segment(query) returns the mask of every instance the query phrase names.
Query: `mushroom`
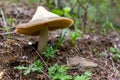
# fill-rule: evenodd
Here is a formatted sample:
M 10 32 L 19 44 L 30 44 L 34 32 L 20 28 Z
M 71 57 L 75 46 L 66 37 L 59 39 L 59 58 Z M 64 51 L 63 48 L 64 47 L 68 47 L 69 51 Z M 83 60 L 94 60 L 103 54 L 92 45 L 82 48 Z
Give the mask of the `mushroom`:
M 44 51 L 47 44 L 48 37 L 48 33 L 49 29 L 50 31 L 58 29 L 62 29 L 68 27 L 69 27 L 73 24 L 73 20 L 69 18 L 63 17 L 61 17 L 55 14 L 50 12 L 47 10 L 42 6 L 38 6 L 38 7 L 34 15 L 31 20 L 27 23 L 24 23 L 17 25 L 15 32 L 21 34 L 32 36 L 39 36 L 38 49 L 39 52 L 43 52 Z

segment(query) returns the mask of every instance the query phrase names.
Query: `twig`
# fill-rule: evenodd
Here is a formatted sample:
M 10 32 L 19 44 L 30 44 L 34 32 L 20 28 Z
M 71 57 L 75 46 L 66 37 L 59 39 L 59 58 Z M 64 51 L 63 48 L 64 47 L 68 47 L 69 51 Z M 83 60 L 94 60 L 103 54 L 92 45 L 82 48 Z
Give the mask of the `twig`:
M 49 69 L 46 63 L 41 56 L 37 50 L 36 51 L 36 52 L 45 65 L 47 68 L 48 69 Z M 43 74 L 44 74 L 50 79 L 49 75 L 47 74 L 43 71 L 42 70 Z
M 0 33 L 0 35 L 6 35 L 11 34 L 15 34 L 15 32 L 3 32 L 5 33 Z
M 39 53 L 38 51 L 33 48 L 36 52 L 37 54 L 43 62 L 47 68 L 48 69 L 49 69 L 46 63 Z
M 48 74 L 43 71 L 41 72 L 46 75 L 49 79 L 51 79 Z
M 0 9 L 1 13 L 4 24 L 4 27 L 7 27 L 7 23 L 5 19 L 4 13 L 1 7 Z

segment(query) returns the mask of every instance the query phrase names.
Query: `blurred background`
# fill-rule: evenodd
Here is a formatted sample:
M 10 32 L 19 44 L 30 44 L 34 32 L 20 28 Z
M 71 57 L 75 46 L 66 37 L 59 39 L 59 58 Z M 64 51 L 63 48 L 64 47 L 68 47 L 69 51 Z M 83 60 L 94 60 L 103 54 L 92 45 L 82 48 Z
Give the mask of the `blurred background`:
M 31 18 L 35 11 L 37 7 L 37 6 L 41 5 L 44 6 L 49 10 L 54 13 L 59 14 L 57 15 L 68 17 L 74 19 L 75 22 L 72 28 L 71 28 L 72 30 L 76 29 L 80 29 L 83 33 L 87 34 L 90 33 L 94 33 L 101 34 L 105 35 L 113 31 L 117 33 L 119 33 L 120 31 L 120 0 L 0 0 L 0 6 L 4 13 L 5 17 L 8 22 L 8 24 L 9 26 L 9 23 L 14 22 L 13 26 L 14 26 L 19 23 L 26 22 L 28 22 Z M 2 26 L 4 25 L 2 21 L 2 17 L 0 19 L 0 26 Z M 1 16 L 3 15 L 0 15 Z

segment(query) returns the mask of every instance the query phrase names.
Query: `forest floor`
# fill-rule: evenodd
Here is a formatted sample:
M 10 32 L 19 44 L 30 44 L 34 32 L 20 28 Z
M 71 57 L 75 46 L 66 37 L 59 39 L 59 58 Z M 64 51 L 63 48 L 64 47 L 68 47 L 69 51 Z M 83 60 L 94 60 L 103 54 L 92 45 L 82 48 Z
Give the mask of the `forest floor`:
M 60 65 L 66 65 L 70 66 L 70 71 L 69 69 L 68 74 L 70 74 L 74 76 L 78 74 L 81 74 L 86 71 L 90 71 L 92 74 L 92 80 L 120 80 L 120 59 L 115 57 L 113 59 L 113 54 L 110 50 L 111 47 L 118 47 L 120 50 L 120 39 L 115 32 L 112 32 L 105 36 L 97 34 L 92 34 L 84 35 L 76 40 L 76 46 L 73 47 L 67 39 L 64 41 L 58 49 L 54 57 L 50 58 L 49 59 L 43 56 L 42 54 L 38 55 L 37 48 L 38 38 L 36 37 L 27 36 L 14 33 L 15 27 L 10 27 L 9 32 L 5 30 L 4 23 L 2 20 L 2 16 L 0 15 L 0 41 L 0 80 L 43 80 L 40 78 L 47 77 L 46 75 L 37 73 L 38 72 L 32 72 L 25 76 L 22 70 L 18 70 L 13 67 L 20 65 L 28 66 L 34 62 L 38 59 L 39 59 L 44 62 L 42 62 L 44 67 L 44 72 L 47 73 L 47 68 L 44 63 L 45 62 L 49 63 L 48 64 L 48 66 L 52 65 L 56 63 Z M 27 22 L 30 20 L 36 8 L 35 7 L 29 8 L 31 7 L 22 6 L 26 4 L 20 3 L 16 6 L 16 4 L 11 3 L 7 2 L 3 4 L 3 3 L 0 2 L 0 6 L 2 6 L 3 10 L 4 13 L 6 18 L 13 18 L 14 25 L 13 23 L 12 26 L 14 26 L 18 24 L 18 23 Z M 61 31 L 59 30 L 55 30 L 57 31 L 50 32 L 49 41 L 52 44 L 56 44 L 56 41 L 58 41 L 60 37 Z M 12 6 L 10 6 L 4 4 L 8 4 Z M 120 54 L 120 53 L 114 53 L 116 54 Z M 9 22 L 6 24 L 9 25 Z M 57 37 L 54 36 L 57 35 Z M 30 4 L 33 5 L 35 4 Z M 81 60 L 83 61 L 78 61 Z

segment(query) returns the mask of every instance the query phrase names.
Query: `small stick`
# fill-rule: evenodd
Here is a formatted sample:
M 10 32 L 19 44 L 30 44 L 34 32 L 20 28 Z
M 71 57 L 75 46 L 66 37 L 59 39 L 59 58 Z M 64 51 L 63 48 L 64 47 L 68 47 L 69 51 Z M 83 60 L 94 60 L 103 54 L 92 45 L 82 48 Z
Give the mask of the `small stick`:
M 47 68 L 48 70 L 49 68 L 44 60 L 37 50 L 36 50 L 33 48 L 36 52 L 39 57 L 43 62 Z
M 7 23 L 5 19 L 4 13 L 1 7 L 0 9 L 1 13 L 4 24 L 4 27 L 7 27 Z
M 13 34 L 15 34 L 15 32 L 3 32 L 5 33 L 0 33 L 2 35 Z

